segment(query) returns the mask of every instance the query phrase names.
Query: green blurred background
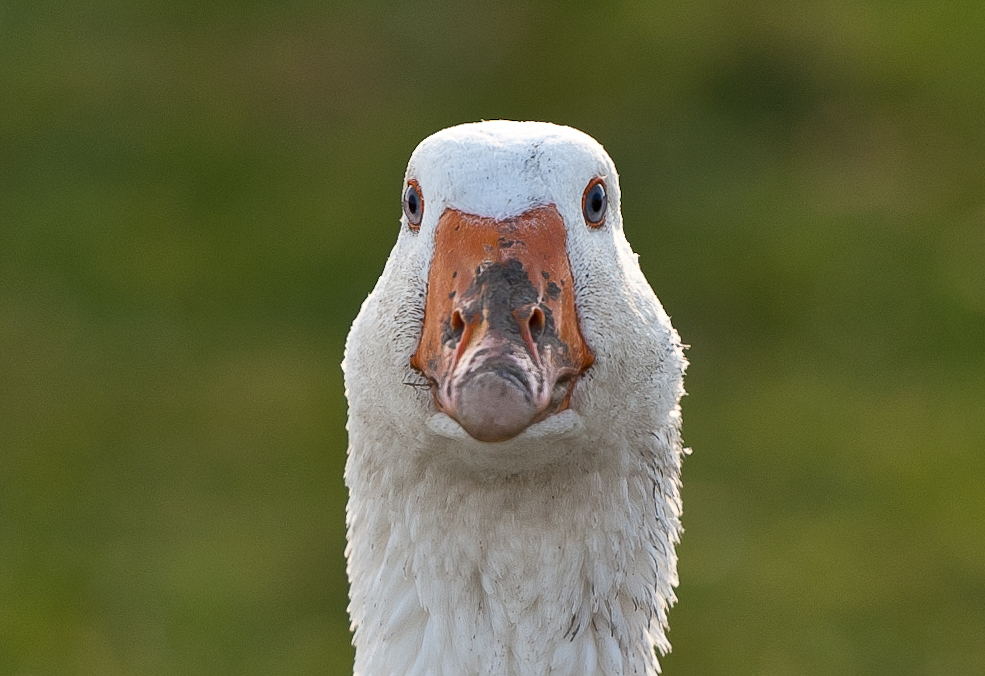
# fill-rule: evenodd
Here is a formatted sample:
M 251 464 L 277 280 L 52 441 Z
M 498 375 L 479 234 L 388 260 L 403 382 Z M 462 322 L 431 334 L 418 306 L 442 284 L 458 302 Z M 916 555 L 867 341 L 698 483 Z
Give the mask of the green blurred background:
M 985 3 L 862 0 L 567 3 L 313 2 L 91 0 L 85 3 L 6 0 L 0 6 L 0 675 L 351 674 L 343 551 L 345 407 L 339 366 L 345 334 L 396 238 L 403 166 L 418 140 L 447 125 L 484 118 L 546 119 L 584 129 L 603 143 L 621 170 L 626 228 L 650 280 L 691 350 L 685 416 L 685 534 L 667 675 L 985 675 Z

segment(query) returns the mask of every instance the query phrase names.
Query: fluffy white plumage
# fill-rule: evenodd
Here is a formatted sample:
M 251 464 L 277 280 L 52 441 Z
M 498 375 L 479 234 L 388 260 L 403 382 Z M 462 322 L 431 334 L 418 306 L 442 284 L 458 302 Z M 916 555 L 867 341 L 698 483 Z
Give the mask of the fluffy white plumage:
M 348 508 L 350 607 L 356 650 L 355 674 L 366 676 L 655 674 L 659 669 L 654 651 L 670 649 L 664 633 L 677 579 L 675 546 L 681 533 L 679 481 L 682 456 L 679 407 L 685 361 L 679 337 L 644 277 L 622 230 L 618 178 L 612 161 L 596 141 L 575 129 L 543 123 L 495 121 L 456 126 L 428 137 L 412 154 L 405 177 L 418 182 L 426 205 L 420 229 L 412 232 L 404 218 L 396 245 L 374 290 L 364 303 L 348 337 L 344 367 L 349 410 Z M 569 409 L 546 418 L 507 442 L 476 442 L 451 417 L 439 412 L 410 361 L 421 336 L 430 263 L 438 217 L 447 208 L 499 219 L 552 203 L 564 218 L 580 328 L 596 359 L 574 386 Z M 603 228 L 589 229 L 582 214 L 582 191 L 595 176 L 603 178 L 608 189 L 608 214 Z

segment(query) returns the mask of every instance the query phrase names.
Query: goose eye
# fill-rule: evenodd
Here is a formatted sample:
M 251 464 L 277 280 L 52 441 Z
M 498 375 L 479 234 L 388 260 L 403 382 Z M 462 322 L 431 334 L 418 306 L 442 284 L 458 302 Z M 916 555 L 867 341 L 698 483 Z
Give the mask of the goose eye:
M 416 181 L 410 180 L 405 190 L 403 197 L 403 209 L 408 221 L 409 226 L 414 230 L 418 229 L 423 218 L 424 206 L 423 196 Z
M 583 213 L 588 225 L 592 227 L 598 227 L 602 225 L 605 215 L 607 207 L 607 197 L 604 182 L 599 178 L 595 178 L 588 185 L 585 190 L 583 197 Z

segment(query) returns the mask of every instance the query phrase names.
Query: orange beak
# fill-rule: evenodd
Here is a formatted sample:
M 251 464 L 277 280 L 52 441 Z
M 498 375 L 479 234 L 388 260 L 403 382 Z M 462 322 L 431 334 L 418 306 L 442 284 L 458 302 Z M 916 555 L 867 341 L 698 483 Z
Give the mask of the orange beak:
M 595 360 L 581 334 L 575 309 L 573 281 L 566 251 L 566 231 L 558 210 L 552 205 L 532 209 L 519 216 L 498 220 L 446 209 L 439 219 L 429 279 L 422 336 L 410 364 L 425 375 L 430 382 L 436 406 L 458 422 L 474 438 L 481 441 L 501 441 L 512 438 L 532 424 L 567 408 L 574 382 Z

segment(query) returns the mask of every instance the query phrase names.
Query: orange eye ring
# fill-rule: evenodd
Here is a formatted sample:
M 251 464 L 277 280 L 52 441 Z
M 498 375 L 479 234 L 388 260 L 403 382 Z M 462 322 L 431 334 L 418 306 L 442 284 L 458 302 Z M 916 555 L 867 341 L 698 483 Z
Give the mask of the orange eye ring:
M 403 210 L 409 226 L 411 230 L 416 231 L 419 229 L 424 213 L 424 200 L 423 195 L 418 183 L 415 179 L 409 179 L 403 195 Z
M 600 178 L 596 177 L 589 182 L 584 192 L 582 201 L 583 213 L 586 223 L 589 227 L 596 228 L 601 227 L 604 222 L 607 209 L 607 195 L 604 181 Z

